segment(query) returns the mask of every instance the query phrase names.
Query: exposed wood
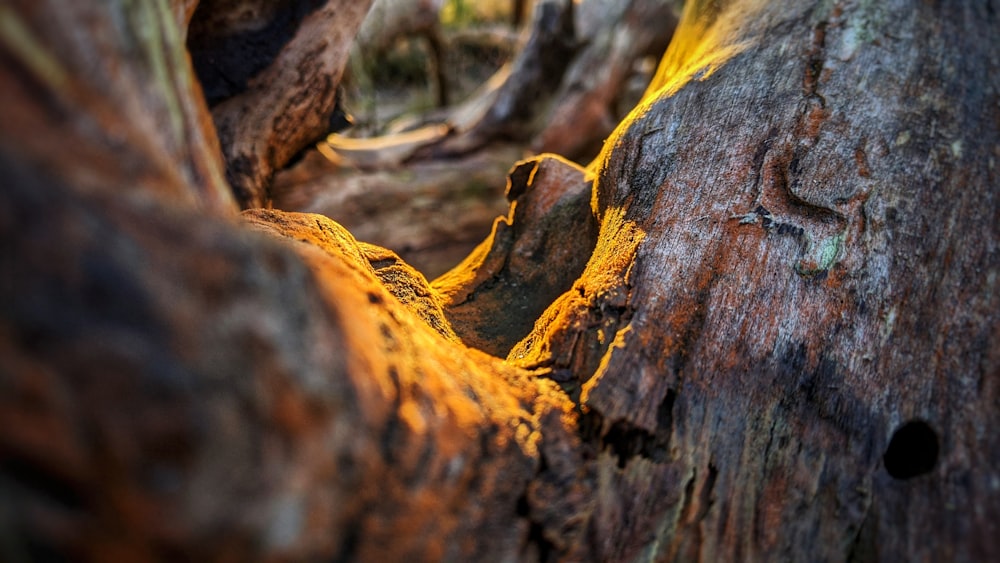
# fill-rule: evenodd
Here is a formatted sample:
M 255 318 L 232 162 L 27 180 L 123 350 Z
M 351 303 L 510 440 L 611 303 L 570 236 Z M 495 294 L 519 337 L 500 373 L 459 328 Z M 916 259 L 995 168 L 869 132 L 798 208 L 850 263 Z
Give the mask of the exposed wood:
M 464 262 L 434 282 L 434 287 L 443 296 L 446 316 L 466 344 L 503 358 L 531 329 L 535 320 L 553 300 L 569 288 L 582 271 L 596 240 L 597 225 L 590 208 L 591 180 L 581 168 L 551 154 L 539 158 L 519 162 L 511 171 L 506 190 L 507 197 L 512 203 L 508 215 L 497 219 L 489 238 L 467 256 Z
M 242 206 L 247 208 L 268 206 L 272 177 L 304 149 L 325 137 L 336 110 L 337 87 L 347 62 L 354 38 L 372 0 L 298 0 L 291 2 L 272 0 L 203 0 L 193 15 L 187 43 L 211 108 L 226 163 L 226 176 Z
M 0 172 L 0 484 L 0 559 L 147 560 L 997 560 L 1000 511 L 1000 259 L 1000 104 L 997 2 L 841 2 L 708 0 L 689 4 L 644 103 L 618 127 L 590 173 L 553 158 L 518 165 L 511 173 L 509 218 L 463 267 L 431 284 L 390 252 L 360 242 L 324 216 L 253 209 L 234 222 L 231 202 L 206 170 L 221 170 L 182 51 L 179 4 L 47 9 L 44 2 L 0 7 Z M 528 329 L 504 359 L 467 346 L 498 326 L 496 353 Z M 537 290 L 558 297 L 533 300 L 526 309 L 496 305 Z M 478 312 L 462 294 L 485 303 Z
M 710 2 L 690 4 L 649 99 L 609 140 L 596 180 L 595 205 L 602 224 L 596 251 L 580 279 L 537 323 L 534 330 L 508 357 L 521 366 L 567 370 L 580 376 L 572 386 L 606 450 L 596 462 L 597 507 L 591 520 L 596 559 L 655 556 L 681 560 L 943 559 L 977 561 L 997 555 L 998 481 L 998 401 L 1000 297 L 996 287 L 999 197 L 996 168 L 1000 147 L 1000 54 L 990 38 L 997 25 L 996 3 L 962 2 L 943 8 L 919 2 L 878 3 Z M 931 429 L 888 460 L 893 434 L 910 421 L 921 420 Z M 661 499 L 648 492 L 671 472 L 680 478 Z M 889 464 L 923 468 L 899 479 L 885 471 Z

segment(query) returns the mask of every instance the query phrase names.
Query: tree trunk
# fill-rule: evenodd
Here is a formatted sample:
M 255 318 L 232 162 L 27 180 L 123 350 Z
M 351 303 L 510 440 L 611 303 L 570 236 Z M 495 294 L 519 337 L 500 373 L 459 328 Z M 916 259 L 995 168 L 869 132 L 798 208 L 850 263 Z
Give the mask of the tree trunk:
M 644 102 L 617 128 L 591 171 L 549 156 L 516 165 L 509 179 L 510 213 L 465 263 L 432 283 L 384 249 L 356 241 L 344 228 L 320 215 L 254 209 L 234 220 L 210 126 L 184 53 L 181 27 L 192 4 L 180 0 L 144 8 L 110 2 L 99 8 L 18 2 L 0 9 L 0 165 L 6 184 L 0 195 L 0 558 L 107 560 L 995 560 L 1000 558 L 1000 439 L 993 430 L 1000 421 L 1000 200 L 1000 62 L 997 3 L 743 1 L 691 1 Z
M 337 87 L 347 62 L 354 37 L 371 3 L 367 0 L 202 0 L 193 13 L 187 43 L 208 101 L 226 160 L 226 176 L 242 206 L 248 208 L 268 206 L 272 177 L 304 149 L 324 138 L 331 131 L 330 122 L 336 115 Z

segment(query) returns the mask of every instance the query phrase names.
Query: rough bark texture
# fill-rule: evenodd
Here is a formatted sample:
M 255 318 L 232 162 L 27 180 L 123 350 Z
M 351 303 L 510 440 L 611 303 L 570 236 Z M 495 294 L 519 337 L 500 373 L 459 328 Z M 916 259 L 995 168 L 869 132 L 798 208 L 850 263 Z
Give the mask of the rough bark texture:
M 545 156 L 517 163 L 511 171 L 506 190 L 507 197 L 512 203 L 509 214 L 496 220 L 490 237 L 468 255 L 465 261 L 434 282 L 434 287 L 444 297 L 447 317 L 466 344 L 503 358 L 532 328 L 534 321 L 555 298 L 566 291 L 582 270 L 596 241 L 597 224 L 590 210 L 591 178 L 579 167 L 558 157 Z
M 607 449 L 596 462 L 597 504 L 589 532 L 598 559 L 653 555 L 676 559 L 992 559 L 997 555 L 998 481 L 998 359 L 998 160 L 1000 123 L 996 3 L 968 2 L 942 6 L 902 1 L 877 3 L 722 2 L 690 4 L 650 97 L 609 141 L 597 175 L 594 204 L 602 223 L 596 251 L 574 289 L 559 299 L 509 357 L 521 366 L 563 368 L 576 374 L 581 406 Z M 890 448 L 895 432 L 914 419 L 922 429 Z M 672 475 L 679 477 L 659 499 L 648 491 Z M 644 499 L 639 518 L 631 499 Z
M 226 161 L 226 176 L 242 206 L 246 208 L 267 206 L 273 175 L 304 149 L 325 137 L 330 131 L 330 122 L 335 113 L 337 87 L 347 62 L 355 35 L 371 4 L 370 0 L 203 0 L 194 11 L 187 42 L 210 106 Z
M 553 429 L 572 407 L 554 386 L 461 345 L 447 327 L 421 276 L 380 249 L 367 249 L 326 217 L 258 211 L 247 222 L 289 242 L 285 246 L 218 219 L 192 215 L 169 205 L 124 200 L 111 193 L 80 195 L 57 180 L 4 156 L 4 251 L 3 339 L 0 449 L 4 561 L 34 560 L 57 554 L 79 560 L 310 560 L 336 558 L 368 560 L 513 558 L 524 548 L 528 525 L 514 510 L 538 462 L 539 428 L 545 416 L 554 416 Z
M 188 2 L 85 8 L 87 19 L 49 19 L 53 11 L 20 2 L 0 8 L 0 172 L 0 499 L 0 560 L 103 560 L 994 560 L 1000 557 L 1000 388 L 1000 189 L 1000 55 L 994 39 L 1000 7 L 993 3 L 732 1 L 690 3 L 646 100 L 613 134 L 591 173 L 552 157 L 524 163 L 510 174 L 511 211 L 480 250 L 457 270 L 431 284 L 387 250 L 362 243 L 324 216 L 255 209 L 236 219 L 211 167 L 220 168 L 181 47 Z M 504 360 L 466 345 L 480 342 L 501 353 L 526 331 Z
M 46 59 L 70 29 L 43 43 L 40 30 L 53 31 L 52 22 L 28 21 L 22 13 L 5 11 L 2 59 L 9 113 L 20 109 L 19 120 L 4 120 L 0 146 L 0 169 L 5 179 L 0 216 L 0 389 L 0 560 L 45 560 L 366 560 L 519 558 L 528 556 L 530 524 L 516 509 L 538 464 L 542 424 L 559 433 L 573 419 L 572 406 L 555 385 L 460 344 L 423 277 L 385 250 L 358 243 L 342 228 L 323 216 L 255 211 L 240 221 L 271 236 L 254 233 L 232 220 L 231 207 L 212 210 L 213 192 L 200 191 L 186 172 L 187 155 L 145 150 L 160 133 L 111 121 L 108 130 L 135 135 L 136 146 L 102 145 L 100 113 L 59 103 L 83 85 L 41 81 L 57 60 L 70 78 L 82 70 L 63 59 Z M 29 131 L 57 135 L 47 118 L 60 112 L 90 125 L 90 147 L 71 147 L 57 160 L 41 142 L 21 142 Z M 141 75 L 150 63 L 126 47 L 95 52 L 117 64 L 121 76 Z M 149 92 L 137 102 L 158 108 L 160 84 L 146 82 Z M 153 21 L 178 36 L 176 11 Z M 92 16 L 100 24 L 123 20 L 111 7 Z M 103 84 L 113 94 L 119 83 Z
M 72 177 L 77 188 L 117 187 L 122 194 L 146 190 L 210 211 L 232 211 L 236 206 L 225 182 L 218 142 L 174 18 L 181 17 L 181 3 L 174 12 L 165 1 L 108 5 L 19 0 L 0 6 L 0 42 L 5 56 L 0 67 L 0 119 L 7 143 L 14 143 L 40 167 Z M 129 52 L 128 64 L 122 64 L 122 52 Z M 90 22 L 82 30 L 79 22 Z

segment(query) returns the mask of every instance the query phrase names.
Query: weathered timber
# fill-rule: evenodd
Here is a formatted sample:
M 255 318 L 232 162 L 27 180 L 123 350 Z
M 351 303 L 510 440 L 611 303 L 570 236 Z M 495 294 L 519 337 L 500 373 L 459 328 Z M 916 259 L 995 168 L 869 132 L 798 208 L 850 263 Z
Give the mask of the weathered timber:
M 537 323 L 535 329 L 508 357 L 517 364 L 578 374 L 567 390 L 578 393 L 595 440 L 609 446 L 596 461 L 599 487 L 590 533 L 595 559 L 651 557 L 679 560 L 985 560 L 997 557 L 1000 440 L 991 430 L 1000 420 L 1000 303 L 997 289 L 1000 198 L 996 161 L 1000 158 L 1000 53 L 992 40 L 998 21 L 996 2 L 960 2 L 944 7 L 908 1 L 823 3 L 777 2 L 691 2 L 647 99 L 608 141 L 597 173 L 594 204 L 602 222 L 596 250 L 579 280 Z M 648 496 L 667 467 L 682 479 L 668 488 L 680 501 Z
M 511 205 L 507 216 L 498 218 L 489 237 L 460 264 L 434 282 L 434 287 L 445 299 L 444 306 L 448 319 L 466 344 L 502 357 L 531 330 L 535 320 L 554 299 L 567 290 L 582 271 L 596 240 L 597 224 L 590 208 L 592 178 L 580 167 L 552 154 L 520 162 L 510 171 L 506 192 Z
M 291 2 L 272 0 L 202 0 L 191 17 L 187 44 L 209 103 L 226 162 L 226 176 L 243 208 L 266 207 L 269 203 L 272 177 L 303 150 L 321 140 L 331 131 L 331 120 L 336 114 L 337 91 L 356 33 L 370 6 L 372 0 L 298 0 Z
M 995 38 L 997 2 L 850 2 L 697 0 L 689 4 L 645 100 L 615 131 L 590 173 L 547 159 L 513 169 L 511 242 L 500 228 L 464 268 L 431 284 L 390 252 L 357 242 L 344 228 L 321 216 L 258 209 L 236 217 L 201 169 L 213 160 L 195 110 L 167 132 L 145 126 L 167 99 L 197 110 L 197 91 L 182 86 L 191 69 L 134 49 L 141 30 L 162 29 L 164 53 L 180 48 L 186 2 L 135 19 L 117 2 L 86 12 L 99 37 L 41 18 L 32 3 L 0 8 L 0 97 L 0 171 L 0 390 L 0 558 L 100 560 L 993 560 L 1000 557 L 1000 439 L 993 430 L 1000 421 L 1000 181 L 1000 59 Z M 449 321 L 462 291 L 495 299 L 521 278 L 560 295 L 542 312 L 486 306 L 509 339 L 537 319 L 504 359 L 464 345 L 485 327 Z M 538 248 L 552 277 L 521 269 Z M 568 237 L 559 224 L 593 225 L 597 233 Z M 496 277 L 473 275 L 499 259 L 510 262 Z M 159 67 L 167 80 L 135 80 Z M 589 212 L 578 205 L 592 177 Z M 70 38 L 101 54 L 99 66 Z M 57 156 L 49 139 L 72 139 Z
M 84 194 L 4 153 L 0 163 L 8 182 L 3 193 L 3 315 L 0 363 L 0 491 L 4 499 L 0 553 L 5 561 L 34 560 L 57 554 L 79 560 L 311 560 L 336 558 L 370 560 L 511 558 L 527 547 L 528 520 L 515 514 L 518 501 L 537 466 L 542 424 L 560 428 L 572 407 L 554 385 L 457 343 L 433 308 L 422 304 L 420 276 L 379 249 L 368 249 L 326 217 L 259 211 L 247 217 L 256 229 L 278 234 L 287 246 L 217 218 L 196 215 L 164 202 L 119 198 L 116 193 Z
M 18 144 L 39 166 L 72 178 L 76 187 L 93 189 L 116 187 L 124 194 L 148 190 L 212 212 L 232 213 L 236 208 L 223 174 L 224 166 L 214 129 L 182 41 L 182 34 L 175 19 L 184 17 L 180 2 L 175 12 L 164 2 L 107 5 L 17 0 L 1 6 L 0 46 L 5 57 L 0 68 L 0 127 L 7 142 Z M 122 65 L 121 52 L 130 51 L 128 63 Z

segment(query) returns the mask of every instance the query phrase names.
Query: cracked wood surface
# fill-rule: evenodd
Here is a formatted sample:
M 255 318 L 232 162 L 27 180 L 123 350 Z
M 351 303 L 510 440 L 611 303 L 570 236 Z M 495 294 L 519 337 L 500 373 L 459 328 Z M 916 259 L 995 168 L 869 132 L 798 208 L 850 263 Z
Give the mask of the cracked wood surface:
M 431 284 L 390 252 L 363 243 L 323 216 L 257 209 L 236 219 L 193 162 L 212 162 L 203 144 L 172 145 L 140 119 L 142 108 L 160 108 L 165 88 L 198 110 L 187 66 L 170 67 L 174 82 L 132 81 L 163 59 L 136 56 L 114 33 L 95 52 L 121 65 L 118 80 L 87 82 L 79 56 L 26 4 L 1 9 L 0 71 L 5 80 L 0 162 L 6 181 L 0 208 L 0 389 L 1 556 L 11 560 L 61 556 L 87 560 L 388 560 L 990 560 L 998 558 L 1000 367 L 997 161 L 1000 155 L 1000 58 L 995 43 L 996 2 L 826 2 L 690 2 L 645 102 L 620 125 L 592 170 L 582 171 L 554 158 L 528 162 L 512 170 L 507 236 L 499 229 L 464 266 Z M 552 294 L 525 309 L 496 306 L 470 324 L 453 320 L 460 307 L 478 299 L 501 303 L 542 286 Z M 152 18 L 174 49 L 191 2 L 176 2 Z M 464 345 L 494 326 L 507 326 L 498 355 L 517 338 L 504 359 Z M 94 13 L 96 21 L 137 24 L 111 3 Z M 59 134 L 80 142 L 54 157 L 44 140 Z M 108 132 L 133 140 L 120 155 Z M 125 103 L 124 120 L 107 113 L 108 103 Z
M 961 21 L 997 22 L 995 5 L 966 1 L 949 13 L 911 2 L 863 3 L 691 3 L 648 99 L 608 142 L 595 182 L 595 208 L 601 220 L 597 249 L 574 288 L 553 305 L 508 359 L 529 366 L 569 364 L 584 413 L 603 440 L 616 433 L 629 439 L 604 454 L 598 465 L 673 467 L 682 501 L 648 508 L 645 529 L 617 530 L 613 536 L 634 538 L 633 551 L 614 543 L 596 557 L 659 556 L 681 560 L 898 558 L 980 560 L 995 552 L 997 440 L 988 431 L 997 421 L 997 259 L 998 53 L 985 37 L 992 32 L 964 28 Z M 909 453 L 917 458 L 927 449 L 941 455 L 926 473 L 903 482 L 886 473 L 882 457 L 894 432 L 910 420 L 922 420 L 936 433 Z M 610 508 L 593 513 L 592 523 L 606 523 L 622 511 L 618 499 L 642 495 L 647 482 L 630 490 L 617 483 L 596 493 Z

